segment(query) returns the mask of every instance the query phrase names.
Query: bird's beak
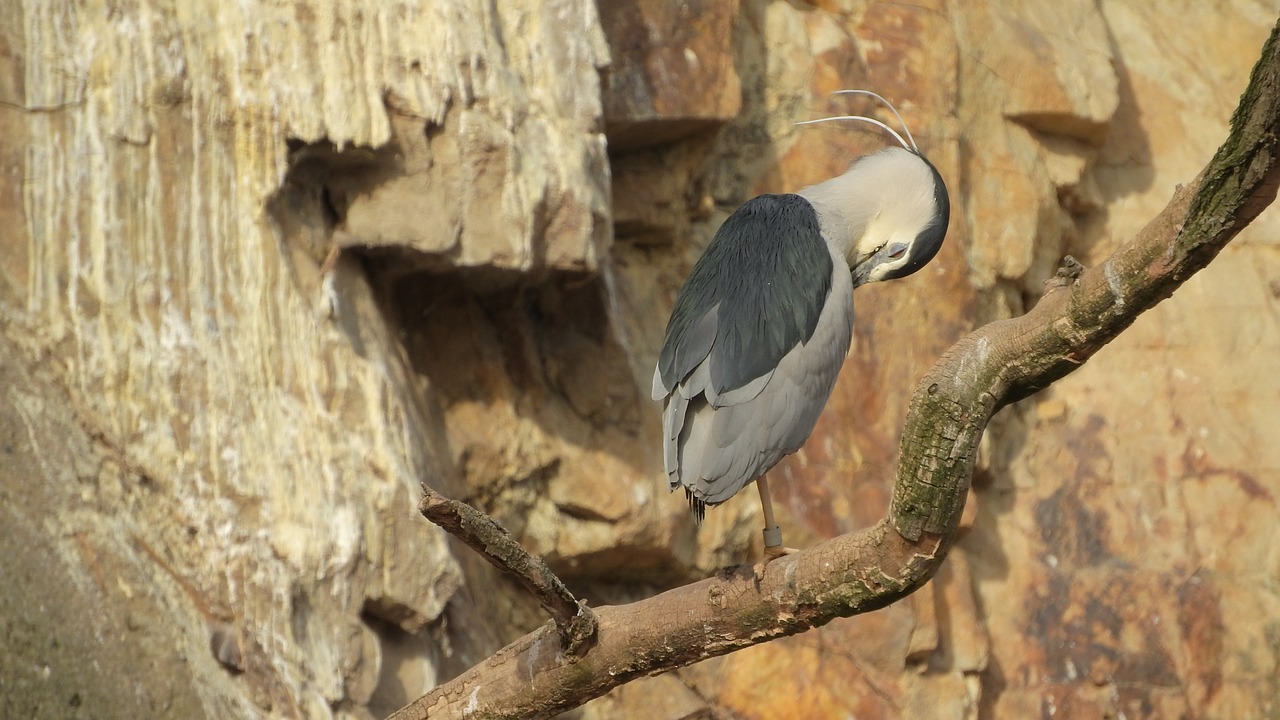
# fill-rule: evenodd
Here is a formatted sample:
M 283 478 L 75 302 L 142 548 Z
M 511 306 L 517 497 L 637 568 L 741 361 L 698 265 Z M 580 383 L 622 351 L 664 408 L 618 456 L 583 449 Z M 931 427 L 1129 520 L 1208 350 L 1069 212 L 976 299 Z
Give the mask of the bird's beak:
M 854 289 L 870 281 L 870 271 L 878 264 L 877 253 L 867 253 L 856 260 L 851 270 Z

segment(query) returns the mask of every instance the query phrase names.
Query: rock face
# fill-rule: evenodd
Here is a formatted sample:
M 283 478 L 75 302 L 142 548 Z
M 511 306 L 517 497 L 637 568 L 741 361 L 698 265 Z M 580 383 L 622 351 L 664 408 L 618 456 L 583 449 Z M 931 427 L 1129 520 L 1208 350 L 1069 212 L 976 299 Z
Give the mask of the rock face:
M 1095 263 L 1139 229 L 1213 153 L 1275 13 L 1267 3 L 1028 3 L 694 2 L 548 0 L 218 5 L 216 21 L 181 4 L 139 2 L 106 8 L 0 0 L 0 168 L 11 181 L 0 185 L 0 501 L 7 531 L 0 539 L 0 715 L 20 717 L 379 717 L 545 620 L 535 603 L 413 511 L 420 481 L 485 508 L 595 603 L 625 602 L 755 556 L 760 512 L 751 492 L 713 510 L 700 531 L 662 486 L 657 408 L 646 392 L 666 318 L 681 280 L 722 219 L 753 194 L 794 190 L 835 174 L 886 138 L 863 127 L 795 128 L 794 120 L 877 108 L 830 91 L 865 86 L 891 97 L 952 190 L 952 227 L 940 257 L 911 279 L 859 290 L 855 346 L 813 439 L 772 475 L 789 544 L 803 545 L 875 522 L 886 508 L 899 428 L 916 377 L 973 325 L 1026 310 L 1065 253 Z M 1280 711 L 1280 544 L 1275 536 L 1280 449 L 1273 441 L 1280 346 L 1280 215 L 1270 210 L 1204 272 L 1073 375 L 996 417 L 959 543 L 931 585 L 890 608 L 623 687 L 573 713 L 578 718 L 790 717 L 803 695 L 806 717 L 1271 717 Z
M 47 575 L 30 574 L 31 558 L 4 567 L 39 584 L 26 595 L 35 624 L 37 598 L 79 592 L 5 650 L 4 716 L 96 715 L 118 704 L 79 685 L 83 663 L 56 648 L 81 646 L 105 668 L 122 668 L 118 691 L 150 704 L 129 716 L 371 716 L 397 700 L 391 686 L 428 687 L 446 672 L 442 613 L 465 577 L 441 532 L 424 524 L 413 508 L 420 481 L 461 489 L 434 381 L 407 362 L 384 303 L 410 269 L 484 268 L 491 276 L 595 271 L 608 247 L 608 188 L 598 80 L 608 52 L 591 2 L 548 3 L 427 2 L 398 4 L 251 3 L 217 8 L 216 22 L 185 4 L 131 3 L 109 11 L 59 3 L 4 2 L 0 8 L 3 146 L 5 244 L 0 271 L 6 354 L 50 390 L 34 391 L 16 372 L 7 376 L 3 415 L 10 446 L 33 460 L 4 466 L 5 508 L 25 519 L 15 543 L 56 558 Z M 179 672 L 151 680 L 128 673 L 139 643 Z M 388 266 L 375 285 L 354 252 L 327 254 L 336 246 L 370 248 L 368 263 Z M 101 607 L 91 626 L 133 631 L 91 633 L 71 607 Z M 32 694 L 9 692 L 8 677 Z

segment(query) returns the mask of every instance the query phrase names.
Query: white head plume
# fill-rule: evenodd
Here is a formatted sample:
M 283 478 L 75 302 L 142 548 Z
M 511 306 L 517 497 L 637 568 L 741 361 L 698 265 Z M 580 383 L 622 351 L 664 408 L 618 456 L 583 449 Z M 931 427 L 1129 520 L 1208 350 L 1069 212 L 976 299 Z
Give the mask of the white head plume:
M 877 126 L 889 132 L 899 143 L 903 148 L 917 154 L 921 154 L 908 127 L 898 111 L 888 100 L 873 91 L 861 89 L 835 91 L 832 95 L 850 94 L 865 95 L 877 100 L 891 111 L 900 123 L 905 134 L 906 139 L 890 126 L 873 118 L 857 115 L 842 115 L 797 122 L 796 125 L 807 125 L 834 121 L 849 120 L 869 123 Z

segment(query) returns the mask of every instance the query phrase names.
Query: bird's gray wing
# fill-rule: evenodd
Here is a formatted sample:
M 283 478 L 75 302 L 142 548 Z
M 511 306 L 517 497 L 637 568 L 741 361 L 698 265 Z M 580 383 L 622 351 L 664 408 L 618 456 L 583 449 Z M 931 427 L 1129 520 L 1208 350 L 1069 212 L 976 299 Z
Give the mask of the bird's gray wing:
M 835 265 L 820 233 L 817 215 L 810 203 L 798 195 L 766 195 L 750 200 L 724 222 L 677 297 L 653 380 L 654 399 L 666 398 L 664 417 L 664 460 L 672 487 L 682 484 L 687 488 L 735 485 L 726 498 L 792 449 L 784 426 L 805 426 L 800 444 L 813 427 L 802 421 L 820 411 L 829 387 L 812 413 L 793 388 L 793 379 L 779 382 L 763 403 L 752 402 L 764 396 L 789 354 L 813 339 L 832 288 Z M 735 443 L 752 436 L 749 448 Z M 757 427 L 765 421 L 772 429 Z
M 746 202 L 724 222 L 678 294 L 658 361 L 654 389 L 662 388 L 665 396 L 709 357 L 712 388 L 717 395 L 740 388 L 773 369 L 794 346 L 812 336 L 830 288 L 833 262 L 820 232 L 817 214 L 810 202 L 797 194 L 763 195 Z
M 827 305 L 810 339 L 789 351 L 767 377 L 758 392 L 735 403 L 716 406 L 702 397 L 669 406 L 685 404 L 679 411 L 684 417 L 664 416 L 667 432 L 678 434 L 672 449 L 678 464 L 667 466 L 671 485 L 682 484 L 698 502 L 713 505 L 726 500 L 786 456 L 800 448 L 811 433 L 831 393 L 851 341 L 852 283 L 847 274 L 836 276 Z

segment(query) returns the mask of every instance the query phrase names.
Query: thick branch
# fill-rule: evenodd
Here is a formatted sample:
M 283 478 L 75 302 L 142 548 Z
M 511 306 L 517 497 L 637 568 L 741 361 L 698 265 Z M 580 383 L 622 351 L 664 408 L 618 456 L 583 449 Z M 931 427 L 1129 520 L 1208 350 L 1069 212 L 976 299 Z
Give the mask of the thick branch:
M 932 577 L 955 536 L 981 434 L 995 410 L 1033 393 L 1072 371 L 1205 264 L 1274 198 L 1280 177 L 1277 149 L 1280 120 L 1280 58 L 1277 53 L 1277 25 L 1266 45 L 1233 121 L 1229 139 L 1196 181 L 1176 193 L 1169 206 L 1130 242 L 1099 266 L 1062 280 L 1028 315 L 982 327 L 953 346 L 920 383 L 908 412 L 893 500 L 887 518 L 869 530 L 842 536 L 769 564 L 760 582 L 745 569 L 672 590 L 635 604 L 598 608 L 599 644 L 582 657 L 564 657 L 557 634 L 544 626 L 391 716 L 397 720 L 428 717 L 521 718 L 546 717 L 580 704 L 636 677 L 656 674 L 886 605 L 903 597 Z
M 1027 315 L 990 324 L 970 334 L 950 349 L 921 382 L 911 402 L 904 428 L 896 485 L 889 513 L 890 524 L 910 540 L 927 533 L 953 536 L 960 517 L 979 439 L 991 415 L 998 409 L 1041 390 L 1072 371 L 1208 263 L 1242 229 L 1274 200 L 1280 180 L 1277 146 L 1280 129 L 1280 52 L 1277 43 L 1278 23 L 1266 43 L 1233 119 L 1230 134 L 1209 164 L 1189 186 L 1179 187 L 1169 205 L 1134 238 L 1100 265 L 1081 272 L 1075 281 L 1056 285 Z
M 418 509 L 426 518 L 461 540 L 491 563 L 511 576 L 537 598 L 542 607 L 551 614 L 567 655 L 575 656 L 589 649 L 595 640 L 597 627 L 596 618 L 590 609 L 575 597 L 542 560 L 531 555 L 500 525 L 487 515 L 465 503 L 446 498 L 423 484 L 423 495 Z

